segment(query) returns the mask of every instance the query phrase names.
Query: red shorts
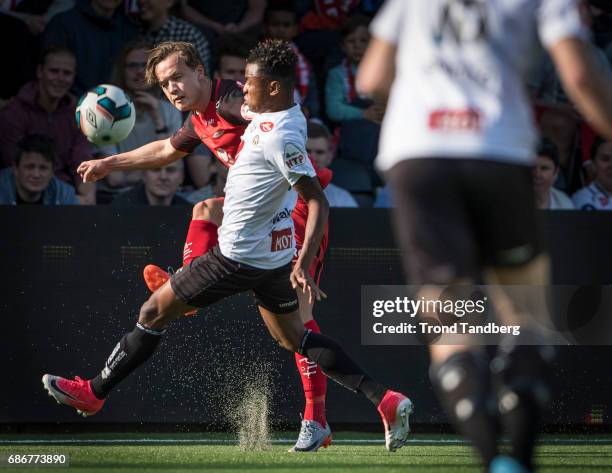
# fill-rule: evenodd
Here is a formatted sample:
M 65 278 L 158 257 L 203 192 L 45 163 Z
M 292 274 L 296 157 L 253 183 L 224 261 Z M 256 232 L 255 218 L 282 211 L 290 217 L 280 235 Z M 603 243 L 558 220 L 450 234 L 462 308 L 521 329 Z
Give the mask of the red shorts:
M 328 246 L 329 226 L 326 222 L 324 233 L 318 251 L 309 268 L 309 272 L 314 282 L 318 285 L 323 268 L 324 256 Z M 307 216 L 296 207 L 292 214 L 292 219 L 294 223 L 296 248 L 294 257 L 292 262 L 295 263 L 302 249 L 305 233 L 305 229 Z

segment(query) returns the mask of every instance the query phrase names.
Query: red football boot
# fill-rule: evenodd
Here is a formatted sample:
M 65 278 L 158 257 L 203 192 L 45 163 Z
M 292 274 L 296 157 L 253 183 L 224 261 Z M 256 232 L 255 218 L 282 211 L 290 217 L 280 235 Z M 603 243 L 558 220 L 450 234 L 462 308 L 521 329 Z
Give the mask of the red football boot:
M 377 408 L 381 416 L 385 430 L 385 443 L 388 451 L 393 452 L 403 446 L 407 441 L 408 434 L 410 433 L 409 420 L 409 416 L 413 411 L 413 404 L 407 397 L 398 392 L 388 390 Z
M 170 274 L 159 267 L 152 264 L 146 265 L 143 271 L 143 275 L 145 282 L 147 286 L 151 292 L 156 292 L 164 284 L 170 279 Z M 197 309 L 186 313 L 184 315 L 189 317 L 193 316 L 197 314 Z
M 154 293 L 164 284 L 170 279 L 170 274 L 154 264 L 150 264 L 144 267 L 143 276 L 146 284 L 150 291 Z
M 105 401 L 104 399 L 98 399 L 93 393 L 91 389 L 90 381 L 83 380 L 77 376 L 75 380 L 71 380 L 49 374 L 45 374 L 42 379 L 42 383 L 49 394 L 59 403 L 67 405 L 75 408 L 77 412 L 85 417 L 96 414 L 103 406 Z

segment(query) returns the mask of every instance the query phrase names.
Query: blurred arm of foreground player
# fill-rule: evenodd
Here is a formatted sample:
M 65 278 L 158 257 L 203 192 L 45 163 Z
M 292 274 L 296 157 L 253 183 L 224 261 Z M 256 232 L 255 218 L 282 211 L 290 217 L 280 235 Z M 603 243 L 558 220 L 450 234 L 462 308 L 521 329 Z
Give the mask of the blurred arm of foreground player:
M 356 79 L 357 90 L 361 93 L 370 96 L 377 102 L 387 103 L 389 92 L 395 76 L 395 67 L 396 45 L 378 38 L 372 37 L 365 54 L 360 64 Z
M 609 140 L 612 140 L 612 78 L 599 67 L 591 45 L 579 39 L 570 38 L 559 41 L 548 49 L 557 69 L 565 90 L 568 95 L 590 124 Z

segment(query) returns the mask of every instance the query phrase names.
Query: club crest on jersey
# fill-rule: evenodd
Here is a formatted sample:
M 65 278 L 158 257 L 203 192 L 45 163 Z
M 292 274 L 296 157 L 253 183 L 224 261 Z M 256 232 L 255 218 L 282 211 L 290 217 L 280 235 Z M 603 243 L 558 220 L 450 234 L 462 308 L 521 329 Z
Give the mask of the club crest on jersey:
M 254 118 L 255 114 L 251 112 L 247 104 L 243 103 L 240 110 L 242 118 L 243 118 L 248 121 L 250 121 Z
M 286 165 L 288 169 L 292 169 L 292 168 L 301 164 L 305 161 L 304 153 L 295 145 L 291 143 L 287 143 L 285 147 L 284 154 L 284 160 Z
M 269 132 L 273 129 L 274 125 L 273 123 L 268 121 L 269 122 L 264 122 L 260 123 L 260 129 L 264 132 Z
M 254 145 L 258 145 L 259 143 L 259 135 L 255 135 L 253 138 L 252 143 Z

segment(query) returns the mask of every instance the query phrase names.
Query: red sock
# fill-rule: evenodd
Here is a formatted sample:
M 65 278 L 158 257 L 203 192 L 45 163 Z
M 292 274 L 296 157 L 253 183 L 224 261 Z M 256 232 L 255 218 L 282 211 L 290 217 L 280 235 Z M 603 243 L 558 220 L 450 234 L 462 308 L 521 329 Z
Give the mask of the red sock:
M 320 366 L 315 363 L 312 363 L 305 357 L 297 353 L 295 355 L 296 365 L 302 381 L 306 401 L 303 420 L 313 420 L 324 426 L 326 425 L 325 408 L 325 402 L 327 387 L 327 378 L 321 370 Z M 315 319 L 304 324 L 305 328 L 311 330 L 315 333 L 321 333 L 320 329 Z
M 183 266 L 187 266 L 192 260 L 206 253 L 217 244 L 218 240 L 218 233 L 217 235 L 218 226 L 213 222 L 206 220 L 191 220 L 184 247 L 183 256 Z

